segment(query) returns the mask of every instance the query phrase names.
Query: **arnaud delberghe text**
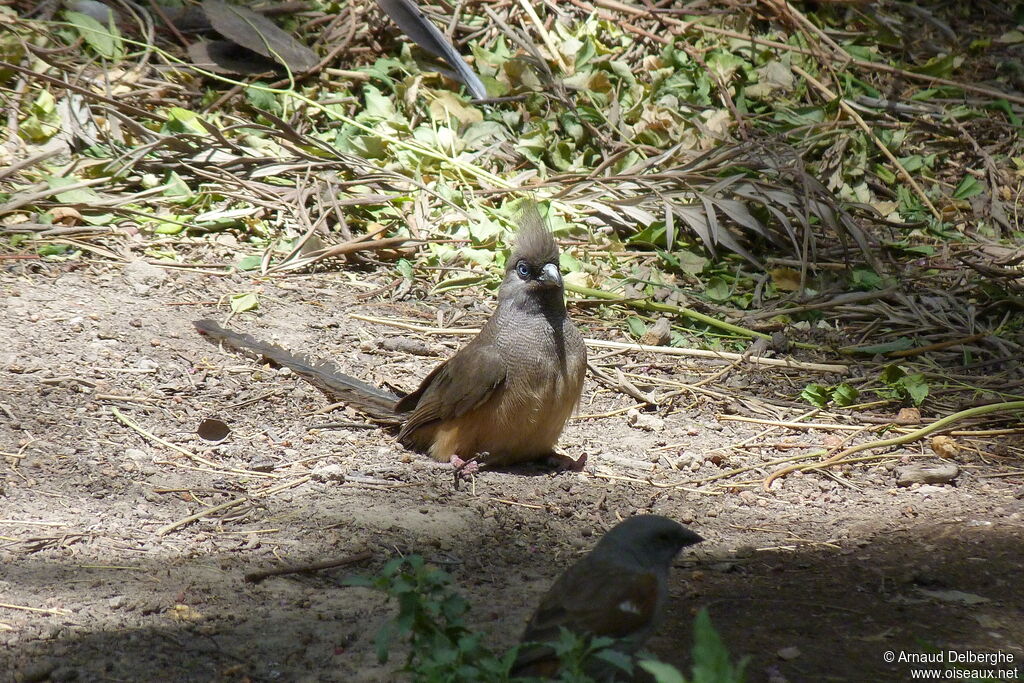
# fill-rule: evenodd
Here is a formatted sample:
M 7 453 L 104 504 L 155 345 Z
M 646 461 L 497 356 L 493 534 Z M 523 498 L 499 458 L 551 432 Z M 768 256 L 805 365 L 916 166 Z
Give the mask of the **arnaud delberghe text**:
M 963 664 L 976 664 L 995 665 L 1013 663 L 1015 658 L 1013 653 L 1000 651 L 983 653 L 968 651 L 945 650 L 947 651 L 928 652 L 922 653 L 900 652 L 897 661 L 903 663 Z

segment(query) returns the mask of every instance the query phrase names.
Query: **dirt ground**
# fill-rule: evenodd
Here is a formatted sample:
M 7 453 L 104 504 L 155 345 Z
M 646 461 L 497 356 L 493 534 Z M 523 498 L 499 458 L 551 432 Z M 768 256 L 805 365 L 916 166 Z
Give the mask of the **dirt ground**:
M 450 468 L 402 450 L 388 433 L 341 409 L 328 413 L 323 395 L 292 374 L 217 348 L 194 333 L 190 321 L 207 316 L 224 319 L 229 294 L 260 289 L 261 308 L 232 320 L 232 327 L 333 361 L 358 377 L 407 389 L 466 339 L 449 335 L 427 337 L 351 317 L 360 314 L 433 325 L 476 327 L 490 310 L 486 298 L 394 297 L 384 272 L 338 273 L 264 280 L 161 269 L 139 262 L 123 267 L 7 261 L 0 283 L 0 680 L 39 681 L 388 681 L 402 678 L 374 658 L 373 636 L 393 609 L 378 593 L 341 585 L 350 573 L 370 574 L 397 553 L 417 553 L 450 572 L 474 607 L 471 617 L 496 648 L 514 644 L 536 602 L 557 574 L 620 518 L 647 511 L 667 515 L 692 527 L 708 540 L 676 560 L 668 620 L 648 647 L 664 660 L 688 668 L 692 616 L 706 606 L 734 656 L 748 656 L 751 681 L 903 681 L 931 667 L 905 661 L 931 652 L 960 661 L 946 677 L 1024 676 L 1024 588 L 1024 471 L 1007 450 L 1020 436 L 974 439 L 955 458 L 962 471 L 951 485 L 896 486 L 899 465 L 939 460 L 921 443 L 837 473 L 792 475 L 767 493 L 760 486 L 769 462 L 846 438 L 851 432 L 792 430 L 730 419 L 792 420 L 808 410 L 791 399 L 816 374 L 747 365 L 638 417 L 621 411 L 637 401 L 588 378 L 580 411 L 559 441 L 565 455 L 588 459 L 581 473 L 535 467 L 481 473 L 456 489 Z M 655 354 L 591 349 L 595 364 L 652 378 L 642 391 L 664 393 L 666 380 L 691 384 L 723 368 L 721 363 Z M 246 583 L 242 576 L 254 570 L 343 558 L 365 552 L 372 558 L 348 567 Z M 228 422 L 231 436 L 214 446 L 195 433 L 206 417 Z M 724 481 L 700 481 L 745 464 L 761 467 Z

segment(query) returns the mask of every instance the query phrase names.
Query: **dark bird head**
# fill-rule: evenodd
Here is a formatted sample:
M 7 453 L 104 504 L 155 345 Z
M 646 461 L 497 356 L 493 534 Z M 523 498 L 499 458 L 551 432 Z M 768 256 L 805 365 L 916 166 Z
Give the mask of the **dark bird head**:
M 532 309 L 539 308 L 546 311 L 564 311 L 563 280 L 560 272 L 558 247 L 551 232 L 546 228 L 535 204 L 531 201 L 526 203 L 520 218 L 520 225 L 513 250 L 506 265 L 505 276 L 499 292 L 499 299 L 513 301 L 519 308 Z
M 632 557 L 639 565 L 649 569 L 658 569 L 667 571 L 676 555 L 685 547 L 703 541 L 702 537 L 671 519 L 657 515 L 640 515 L 626 519 L 608 531 L 595 548 L 595 551 L 609 552 L 615 555 Z

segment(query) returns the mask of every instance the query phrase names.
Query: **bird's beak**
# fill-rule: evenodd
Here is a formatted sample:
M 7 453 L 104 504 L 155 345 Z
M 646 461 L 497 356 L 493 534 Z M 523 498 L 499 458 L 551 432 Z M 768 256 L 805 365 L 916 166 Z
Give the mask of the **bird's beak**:
M 553 263 L 546 263 L 543 267 L 537 279 L 544 287 L 562 287 L 563 281 L 558 265 Z

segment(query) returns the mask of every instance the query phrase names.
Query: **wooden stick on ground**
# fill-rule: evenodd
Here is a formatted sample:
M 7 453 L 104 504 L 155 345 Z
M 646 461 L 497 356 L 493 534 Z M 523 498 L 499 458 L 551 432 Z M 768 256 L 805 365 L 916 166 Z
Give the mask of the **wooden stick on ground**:
M 917 440 L 942 429 L 949 425 L 961 420 L 997 412 L 1024 411 L 1024 401 L 1012 401 L 977 407 L 958 412 L 942 418 L 931 424 L 909 433 L 898 437 L 864 443 L 844 450 L 822 461 L 808 465 L 791 465 L 777 470 L 764 479 L 763 486 L 764 490 L 770 490 L 771 482 L 794 471 L 809 469 L 819 469 L 823 467 L 833 465 L 845 460 L 853 454 L 870 449 L 903 445 Z
M 257 583 L 269 577 L 298 573 L 309 573 L 362 562 L 373 557 L 373 552 L 365 551 L 347 557 L 303 565 L 299 565 L 256 571 L 245 574 L 244 581 L 252 583 Z
M 267 497 L 279 492 L 305 483 L 311 480 L 311 475 L 305 475 L 293 481 L 280 484 L 267 489 L 259 494 L 235 499 L 219 505 L 211 507 L 160 528 L 155 532 L 159 536 L 163 536 L 179 528 L 204 518 L 258 498 Z

